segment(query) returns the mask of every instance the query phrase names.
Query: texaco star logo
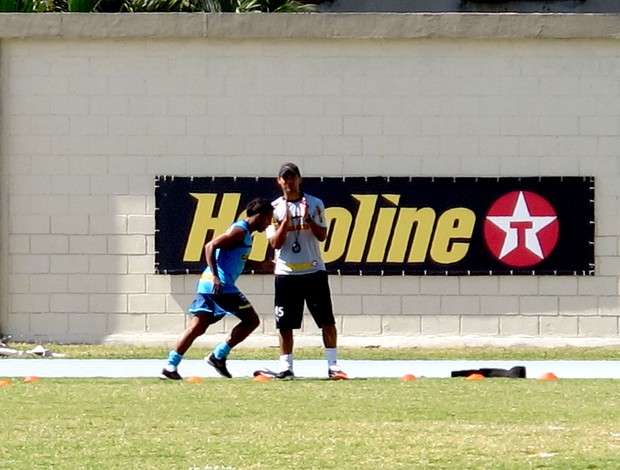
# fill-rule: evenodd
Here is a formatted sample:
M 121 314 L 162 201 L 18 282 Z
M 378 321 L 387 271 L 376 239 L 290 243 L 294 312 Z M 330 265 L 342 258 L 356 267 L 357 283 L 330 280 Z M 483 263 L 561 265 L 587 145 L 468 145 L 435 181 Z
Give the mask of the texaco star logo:
M 493 203 L 485 219 L 484 226 L 484 237 L 488 248 L 501 262 L 507 265 L 517 267 L 528 267 L 538 263 L 550 255 L 557 243 L 559 232 L 559 225 L 557 215 L 554 209 L 548 201 L 539 195 L 528 191 L 514 191 L 503 196 Z

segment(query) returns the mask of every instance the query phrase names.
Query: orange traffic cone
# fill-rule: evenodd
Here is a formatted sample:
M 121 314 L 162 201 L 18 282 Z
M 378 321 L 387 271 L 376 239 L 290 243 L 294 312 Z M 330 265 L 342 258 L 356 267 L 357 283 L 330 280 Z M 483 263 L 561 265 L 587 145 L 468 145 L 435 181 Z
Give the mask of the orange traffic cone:
M 558 380 L 558 378 L 555 374 L 551 372 L 548 372 L 544 374 L 537 378 L 538 381 L 549 381 Z
M 473 373 L 466 377 L 465 380 L 482 380 L 486 378 L 481 374 L 477 373 Z
M 411 381 L 416 380 L 416 376 L 412 374 L 405 374 L 399 379 L 402 381 Z
M 255 382 L 268 382 L 272 379 L 271 378 L 265 375 L 261 374 L 258 374 L 254 376 L 252 380 Z
M 203 378 L 198 376 L 190 376 L 186 378 L 186 381 L 192 383 L 199 383 L 203 381 Z

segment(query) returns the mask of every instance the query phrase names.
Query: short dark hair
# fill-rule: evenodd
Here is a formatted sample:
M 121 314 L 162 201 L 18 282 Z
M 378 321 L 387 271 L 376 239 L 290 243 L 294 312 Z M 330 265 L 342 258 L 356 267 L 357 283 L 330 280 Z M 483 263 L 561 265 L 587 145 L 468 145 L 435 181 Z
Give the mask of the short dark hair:
M 246 207 L 246 211 L 248 216 L 252 216 L 256 214 L 263 215 L 271 214 L 273 211 L 273 207 L 270 201 L 264 198 L 255 198 L 248 203 Z

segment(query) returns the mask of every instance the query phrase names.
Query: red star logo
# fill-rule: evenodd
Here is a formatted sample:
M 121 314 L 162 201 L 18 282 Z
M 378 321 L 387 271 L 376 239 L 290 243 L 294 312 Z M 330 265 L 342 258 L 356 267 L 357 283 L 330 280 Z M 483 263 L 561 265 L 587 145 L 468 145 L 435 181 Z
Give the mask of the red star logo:
M 548 201 L 539 195 L 528 191 L 517 191 L 506 194 L 494 202 L 489 210 L 484 223 L 484 233 L 485 241 L 490 251 L 502 262 L 509 266 L 526 267 L 539 263 L 551 253 L 557 242 L 559 234 L 559 225 L 557 215 L 554 209 Z

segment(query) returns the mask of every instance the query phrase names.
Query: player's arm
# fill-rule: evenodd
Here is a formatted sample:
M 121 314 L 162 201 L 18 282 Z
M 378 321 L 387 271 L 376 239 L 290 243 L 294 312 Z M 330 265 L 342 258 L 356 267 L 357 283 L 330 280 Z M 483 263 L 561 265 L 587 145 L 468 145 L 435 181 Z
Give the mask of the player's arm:
M 245 231 L 240 227 L 236 226 L 230 228 L 223 234 L 213 239 L 206 244 L 204 249 L 206 262 L 213 274 L 213 293 L 218 294 L 221 289 L 221 281 L 218 274 L 217 263 L 215 255 L 217 249 L 224 249 L 233 247 L 242 242 L 245 236 Z
M 274 232 L 269 238 L 269 242 L 272 248 L 276 249 L 280 249 L 284 244 L 286 240 L 287 232 L 291 217 L 290 212 L 286 206 L 284 219 L 278 222 L 274 220 L 274 224 L 277 224 Z
M 314 213 L 311 215 L 309 207 L 305 201 L 306 208 L 302 209 L 305 215 L 304 219 L 304 223 L 309 227 L 315 237 L 321 242 L 325 241 L 327 237 L 327 228 L 324 223 L 322 224 L 318 223 L 317 219 L 323 222 L 324 208 L 318 205 L 314 208 Z

